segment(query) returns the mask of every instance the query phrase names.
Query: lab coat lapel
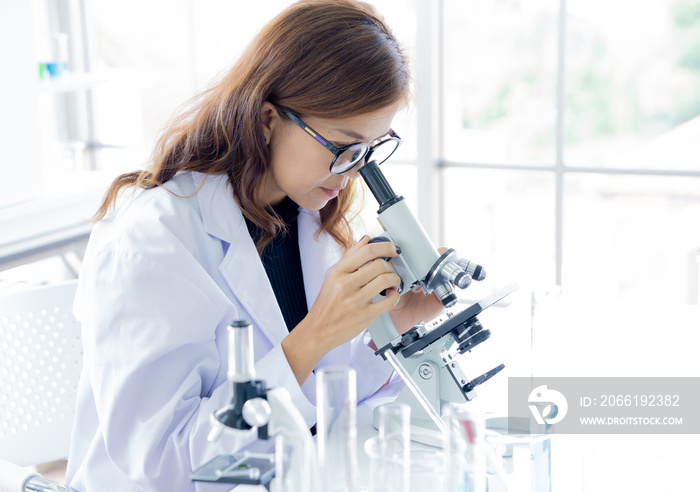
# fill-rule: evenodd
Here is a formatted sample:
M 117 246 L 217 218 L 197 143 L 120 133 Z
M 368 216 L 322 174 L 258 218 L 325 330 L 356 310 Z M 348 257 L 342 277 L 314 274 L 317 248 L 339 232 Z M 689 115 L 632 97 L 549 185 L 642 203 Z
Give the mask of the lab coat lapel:
M 298 219 L 300 256 L 303 273 L 305 292 L 309 310 L 318 296 L 329 269 L 341 259 L 342 251 L 340 247 L 331 236 L 325 233 L 320 234 L 318 238 L 314 237 L 320 226 L 320 220 L 317 212 L 301 209 Z M 322 358 L 317 367 L 322 367 L 333 364 L 350 365 L 351 349 L 350 344 L 343 344 L 329 352 Z M 314 378 L 310 377 L 305 384 L 305 388 L 314 384 Z
M 321 233 L 318 238 L 314 237 L 320 226 L 320 219 L 318 213 L 301 208 L 298 218 L 299 242 L 300 256 L 303 274 L 306 299 L 309 310 L 320 292 L 322 284 L 330 268 L 339 261 L 342 255 L 339 245 L 327 234 Z
M 208 233 L 229 244 L 228 249 L 219 268 L 221 274 L 235 297 L 257 326 L 274 346 L 282 342 L 288 331 L 273 290 L 251 237 L 247 229 L 243 215 L 235 202 L 226 176 L 210 176 L 205 179 L 202 174 L 195 174 L 195 183 L 199 189 L 198 196 L 205 228 Z

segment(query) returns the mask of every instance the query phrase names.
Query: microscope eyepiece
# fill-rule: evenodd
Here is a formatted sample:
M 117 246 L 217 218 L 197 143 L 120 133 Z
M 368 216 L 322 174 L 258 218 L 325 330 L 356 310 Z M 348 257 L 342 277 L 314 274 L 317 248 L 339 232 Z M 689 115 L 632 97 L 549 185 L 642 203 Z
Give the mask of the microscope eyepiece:
M 359 169 L 359 173 L 363 178 L 380 206 L 379 213 L 392 204 L 404 198 L 397 196 L 389 184 L 379 166 L 375 161 L 370 161 L 364 165 Z

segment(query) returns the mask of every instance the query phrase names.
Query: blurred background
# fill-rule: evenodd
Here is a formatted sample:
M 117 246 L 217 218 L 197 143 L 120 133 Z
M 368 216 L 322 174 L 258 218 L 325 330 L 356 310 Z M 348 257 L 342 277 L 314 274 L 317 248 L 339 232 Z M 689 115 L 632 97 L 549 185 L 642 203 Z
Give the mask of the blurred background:
M 506 363 L 505 377 L 494 378 L 475 401 L 488 411 L 503 411 L 507 402 L 507 375 L 700 377 L 696 351 L 700 338 L 700 0 L 374 0 L 413 59 L 417 85 L 415 105 L 398 115 L 393 127 L 405 142 L 384 170 L 395 191 L 404 196 L 437 244 L 453 247 L 488 270 L 488 279 L 460 294 L 465 305 L 514 280 L 522 287 L 482 319 L 494 333 L 491 341 L 474 354 L 473 374 L 496 359 Z M 90 228 L 89 220 L 110 181 L 119 174 L 146 166 L 156 135 L 175 113 L 235 60 L 250 38 L 290 1 L 243 2 L 236 0 L 31 0 L 0 0 L 0 143 L 4 156 L 0 163 L 0 292 L 76 276 Z M 699 436 L 568 436 L 553 452 L 554 491 L 694 489 L 693 465 L 700 459 Z M 376 230 L 374 200 L 369 193 L 358 229 Z

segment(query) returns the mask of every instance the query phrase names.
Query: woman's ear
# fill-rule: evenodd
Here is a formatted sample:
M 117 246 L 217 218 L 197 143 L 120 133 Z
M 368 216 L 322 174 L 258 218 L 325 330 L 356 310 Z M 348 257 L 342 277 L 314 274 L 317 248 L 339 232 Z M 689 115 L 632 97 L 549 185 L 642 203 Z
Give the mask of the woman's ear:
M 276 108 L 272 103 L 266 101 L 262 103 L 261 119 L 266 145 L 269 145 L 273 133 L 280 122 L 280 118 Z

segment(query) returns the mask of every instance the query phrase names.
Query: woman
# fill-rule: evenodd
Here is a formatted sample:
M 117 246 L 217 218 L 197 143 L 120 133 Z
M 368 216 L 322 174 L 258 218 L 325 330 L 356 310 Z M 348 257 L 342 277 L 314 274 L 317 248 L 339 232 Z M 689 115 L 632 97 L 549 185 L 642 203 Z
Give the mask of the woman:
M 299 1 L 277 16 L 258 34 L 237 63 L 162 135 L 150 170 L 121 175 L 114 181 L 99 212 L 83 265 L 74 311 L 83 325 L 85 356 L 68 470 L 69 485 L 77 491 L 202 490 L 207 486 L 189 481 L 190 472 L 216 455 L 270 444 L 228 435 L 215 443 L 207 442 L 211 414 L 228 401 L 226 327 L 232 319 L 253 320 L 256 376 L 272 387 L 285 386 L 310 428 L 315 424 L 314 368 L 330 364 L 350 365 L 358 371 L 358 402 L 368 399 L 390 380 L 391 368 L 375 355 L 365 329 L 378 315 L 389 311 L 399 332 L 409 328 L 418 320 L 434 316 L 442 307 L 435 297 L 409 293 L 400 297 L 396 290 L 399 278 L 384 258 L 397 255 L 395 244 L 370 244 L 367 237 L 354 242 L 348 217 L 359 169 L 371 152 L 373 160 L 387 159 L 399 142 L 390 125 L 395 113 L 408 102 L 410 80 L 406 57 L 388 28 L 369 5 L 352 1 Z M 372 299 L 384 290 L 387 297 L 373 304 Z

